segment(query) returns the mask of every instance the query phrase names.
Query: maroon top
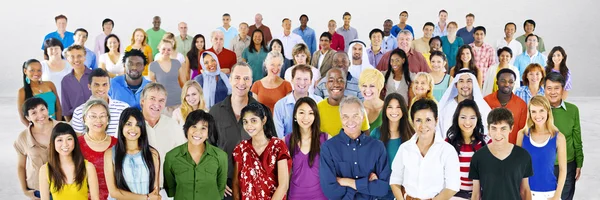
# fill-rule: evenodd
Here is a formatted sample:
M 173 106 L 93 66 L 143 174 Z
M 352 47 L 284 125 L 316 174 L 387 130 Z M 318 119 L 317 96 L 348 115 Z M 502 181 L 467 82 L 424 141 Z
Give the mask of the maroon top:
M 78 141 L 83 155 L 86 160 L 94 165 L 98 177 L 100 199 L 105 199 L 109 196 L 109 192 L 106 184 L 104 172 L 104 152 L 108 149 L 113 147 L 117 142 L 117 138 L 110 136 L 111 142 L 108 148 L 101 152 L 97 152 L 91 149 L 88 145 L 83 135 L 78 137 Z
M 263 24 L 258 29 L 262 31 L 263 33 L 265 43 L 267 43 L 267 44 L 273 39 L 272 36 L 271 32 L 269 27 Z M 247 35 L 251 37 L 252 37 L 252 35 L 253 31 L 257 29 L 256 24 L 249 26 L 248 34 Z
M 409 71 L 413 73 L 424 72 L 430 72 L 431 70 L 428 65 L 427 62 L 422 54 L 418 52 L 411 48 L 412 49 L 408 51 L 410 52 L 406 52 L 409 67 Z M 383 55 L 380 61 L 376 67 L 379 70 L 383 72 L 388 70 L 389 63 L 392 51 L 389 51 L 384 54 Z

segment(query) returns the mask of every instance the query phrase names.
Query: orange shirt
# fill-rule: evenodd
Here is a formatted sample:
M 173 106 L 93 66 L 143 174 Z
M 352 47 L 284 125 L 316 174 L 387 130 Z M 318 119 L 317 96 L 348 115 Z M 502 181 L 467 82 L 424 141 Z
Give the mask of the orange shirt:
M 516 140 L 519 129 L 520 130 L 525 126 L 527 118 L 528 111 L 527 104 L 520 98 L 513 93 L 509 101 L 505 107 L 513 113 L 514 123 L 512 131 L 509 136 L 509 142 L 516 145 Z M 491 109 L 501 107 L 501 105 L 497 98 L 497 92 L 494 92 L 487 96 L 483 98 L 487 102 Z
M 277 101 L 281 99 L 287 95 L 288 93 L 292 91 L 292 86 L 290 82 L 286 81 L 285 81 L 277 87 L 275 88 L 265 88 L 262 84 L 262 80 L 261 80 L 254 83 L 251 89 L 251 92 L 257 95 L 257 101 L 258 101 L 263 104 L 270 108 L 272 113 L 273 113 L 274 107 Z

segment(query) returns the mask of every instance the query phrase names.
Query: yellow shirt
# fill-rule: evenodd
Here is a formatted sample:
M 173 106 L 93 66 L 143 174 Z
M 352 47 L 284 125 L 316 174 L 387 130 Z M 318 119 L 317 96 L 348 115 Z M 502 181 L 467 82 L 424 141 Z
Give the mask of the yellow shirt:
M 149 65 L 153 54 L 152 53 L 152 48 L 148 45 L 147 45 L 143 47 L 143 50 L 142 50 L 147 59 L 147 63 L 144 68 L 144 70 L 142 74 L 143 76 L 147 76 L 148 74 L 148 65 Z M 125 52 L 130 51 L 132 49 L 132 45 L 130 45 L 126 47 Z
M 428 65 L 431 70 L 432 67 L 431 66 L 430 59 L 431 53 L 429 52 L 425 53 L 422 53 L 422 54 L 427 62 Z
M 48 168 L 48 180 L 50 187 L 50 192 L 52 196 L 53 199 L 58 200 L 87 200 L 88 198 L 88 185 L 87 176 L 86 176 L 81 184 L 81 187 L 78 186 L 77 183 L 65 184 L 63 184 L 62 189 L 58 191 L 56 191 L 54 187 L 54 183 L 50 180 L 50 171 Z M 86 166 L 89 164 L 87 160 L 84 160 Z
M 328 133 L 331 137 L 335 136 L 339 133 L 342 128 L 342 124 L 339 110 L 339 106 L 334 106 L 330 105 L 327 101 L 328 98 L 323 99 L 325 100 L 320 101 L 317 105 L 320 114 L 321 126 L 321 131 Z M 364 119 L 360 129 L 364 131 L 369 130 L 369 121 L 365 112 L 364 115 Z

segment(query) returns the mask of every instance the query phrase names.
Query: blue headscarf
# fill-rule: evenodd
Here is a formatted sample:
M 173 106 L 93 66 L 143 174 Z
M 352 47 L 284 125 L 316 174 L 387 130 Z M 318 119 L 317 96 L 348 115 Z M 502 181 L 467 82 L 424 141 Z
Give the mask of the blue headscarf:
M 209 110 L 215 103 L 215 95 L 217 84 L 216 76 L 219 76 L 222 81 L 224 82 L 228 90 L 228 95 L 231 94 L 231 86 L 228 78 L 226 74 L 222 72 L 220 66 L 218 58 L 213 52 L 208 51 L 204 51 L 201 55 L 200 60 L 200 64 L 202 68 L 203 85 L 204 99 Z M 206 65 L 204 63 L 204 55 L 208 54 L 213 57 L 217 64 L 215 72 L 209 72 Z

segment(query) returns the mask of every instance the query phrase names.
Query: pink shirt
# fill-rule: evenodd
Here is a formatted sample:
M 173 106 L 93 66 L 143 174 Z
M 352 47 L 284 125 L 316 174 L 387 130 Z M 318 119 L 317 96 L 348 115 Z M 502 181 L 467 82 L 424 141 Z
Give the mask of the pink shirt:
M 489 67 L 495 63 L 496 63 L 495 58 L 495 53 L 494 48 L 490 45 L 486 43 L 484 43 L 481 47 L 477 47 L 474 43 L 470 43 L 472 44 L 469 44 L 473 50 L 473 59 L 475 63 L 479 70 L 482 70 L 482 80 L 486 80 L 486 73 Z

